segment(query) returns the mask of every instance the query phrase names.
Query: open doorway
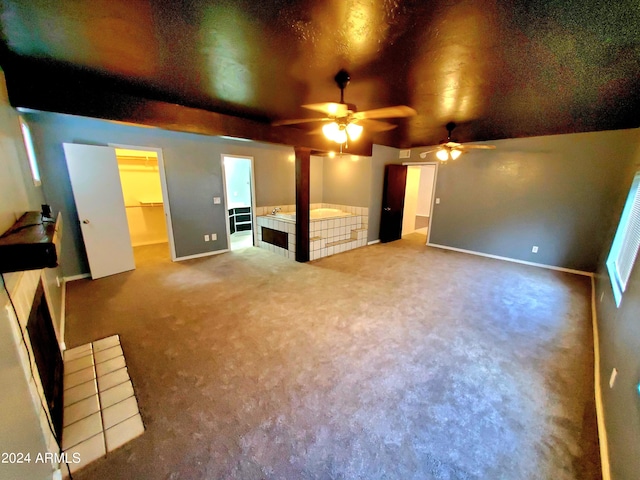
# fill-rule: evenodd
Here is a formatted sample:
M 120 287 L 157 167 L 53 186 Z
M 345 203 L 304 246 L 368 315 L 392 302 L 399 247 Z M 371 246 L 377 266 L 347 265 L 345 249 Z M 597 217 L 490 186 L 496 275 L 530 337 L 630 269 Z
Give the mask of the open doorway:
M 169 217 L 167 212 L 168 206 L 165 200 L 166 194 L 163 190 L 161 152 L 154 150 L 140 150 L 132 148 L 117 148 L 115 149 L 131 243 L 133 248 L 136 265 L 166 260 L 174 260 L 172 237 L 168 232 Z
M 232 251 L 254 246 L 254 209 L 255 201 L 254 194 L 253 157 L 247 157 L 222 154 L 222 160 L 225 183 L 225 199 L 228 212 L 228 241 L 229 247 Z
M 426 244 L 428 238 L 430 221 L 431 217 L 436 170 L 436 164 L 421 164 L 408 166 L 405 193 L 405 198 L 403 214 L 402 236 L 414 233 L 424 235 Z

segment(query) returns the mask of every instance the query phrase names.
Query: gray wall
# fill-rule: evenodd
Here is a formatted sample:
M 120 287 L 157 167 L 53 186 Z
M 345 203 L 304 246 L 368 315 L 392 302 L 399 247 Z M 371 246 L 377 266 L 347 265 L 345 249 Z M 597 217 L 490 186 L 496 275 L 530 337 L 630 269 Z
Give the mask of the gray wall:
M 36 187 L 33 182 L 26 152 L 21 133 L 18 114 L 9 104 L 4 77 L 0 70 L 0 234 L 4 233 L 25 211 L 40 211 L 42 203 L 48 203 L 41 187 Z M 62 308 L 62 290 L 57 281 L 58 277 L 62 278 L 61 267 L 44 269 L 44 280 L 50 297 L 49 302 L 56 330 L 59 334 Z
M 0 278 L 0 382 L 3 386 L 0 398 L 0 452 L 30 452 L 33 461 L 38 452 L 46 452 L 45 442 L 14 341 L 11 322 L 15 320 L 8 316 L 6 307 L 10 304 Z M 40 188 L 34 187 L 30 174 L 27 159 L 20 132 L 17 113 L 9 106 L 3 73 L 0 71 L 0 234 L 6 231 L 24 211 L 39 210 L 44 198 Z M 48 465 L 32 463 L 19 465 L 4 464 L 0 466 L 0 478 L 27 478 L 40 479 L 51 478 L 51 470 Z M 7 280 L 9 283 L 16 274 L 7 274 Z M 60 302 L 59 290 L 55 289 L 58 299 L 52 299 Z
M 346 155 L 342 156 L 337 155 L 333 158 L 326 157 L 324 160 L 323 177 L 323 198 L 325 203 L 354 206 L 367 207 L 369 202 L 369 198 L 371 167 L 371 157 Z
M 34 136 L 35 147 L 41 166 L 45 195 L 55 210 L 63 211 L 65 224 L 62 253 L 64 276 L 71 276 L 89 272 L 62 146 L 63 142 L 99 145 L 112 143 L 161 148 L 165 164 L 169 201 L 172 216 L 176 253 L 178 257 L 200 254 L 227 248 L 225 210 L 225 204 L 213 205 L 213 196 L 224 197 L 221 161 L 221 154 L 254 156 L 257 205 L 266 205 L 295 202 L 294 168 L 290 158 L 293 148 L 220 139 L 213 137 L 125 125 L 95 119 L 35 111 L 26 116 Z M 218 241 L 204 243 L 203 234 L 218 232 Z
M 637 130 L 613 131 L 503 140 L 491 142 L 497 146 L 496 150 L 474 151 L 464 154 L 457 161 L 438 167 L 436 195 L 442 203 L 434 206 L 430 243 L 437 244 L 543 264 L 593 272 L 605 238 L 602 222 L 609 214 L 607 208 L 615 199 L 623 173 L 621 167 L 633 156 L 638 134 Z M 539 247 L 537 255 L 531 252 L 533 244 Z M 416 157 L 422 149 L 413 149 L 412 156 Z
M 596 302 L 599 330 L 601 369 L 600 368 L 604 413 L 607 431 L 612 478 L 618 480 L 637 478 L 640 467 L 640 396 L 638 389 L 640 378 L 640 268 L 640 257 L 636 260 L 626 291 L 623 296 L 620 308 L 616 307 L 611 285 L 605 263 L 635 171 L 640 170 L 640 149 L 626 166 L 619 166 L 623 177 L 615 187 L 616 200 L 606 206 L 609 210 L 609 215 L 601 221 L 602 228 L 607 234 L 607 239 L 601 252 L 596 279 Z M 611 372 L 614 367 L 619 371 L 614 388 L 610 389 L 608 384 Z M 640 138 L 636 144 L 640 146 Z

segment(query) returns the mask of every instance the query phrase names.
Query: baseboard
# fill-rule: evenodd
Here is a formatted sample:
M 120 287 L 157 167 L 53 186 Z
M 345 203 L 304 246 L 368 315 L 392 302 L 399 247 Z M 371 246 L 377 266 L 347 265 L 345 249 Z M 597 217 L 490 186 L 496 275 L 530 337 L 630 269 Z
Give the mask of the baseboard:
M 60 321 L 60 343 L 59 345 L 62 352 L 66 351 L 65 332 L 66 306 L 66 281 L 63 279 L 61 286 L 61 298 Z
M 380 241 L 378 238 L 377 240 L 375 240 L 367 242 L 367 245 L 373 245 L 381 242 Z
M 602 399 L 601 379 L 600 370 L 600 357 L 599 342 L 598 323 L 596 305 L 596 290 L 594 276 L 591 280 L 591 298 L 592 320 L 594 348 L 594 369 L 595 397 L 597 421 L 599 441 L 602 475 L 602 480 L 610 480 L 611 478 L 608 448 L 608 441 L 606 429 Z
M 215 255 L 228 252 L 231 251 L 228 249 L 222 249 L 224 250 L 220 250 L 208 252 L 187 256 L 181 257 L 177 257 L 175 260 L 176 262 L 181 261 L 206 257 Z
M 469 254 L 479 256 L 511 262 L 526 265 L 574 274 L 581 275 L 593 278 L 594 274 L 590 272 L 560 267 L 544 264 L 532 262 L 495 255 L 447 246 L 431 243 L 427 243 L 427 246 Z
M 68 282 L 92 277 L 90 273 L 85 273 L 83 274 L 75 275 L 71 276 L 67 276 L 63 277 L 64 282 Z

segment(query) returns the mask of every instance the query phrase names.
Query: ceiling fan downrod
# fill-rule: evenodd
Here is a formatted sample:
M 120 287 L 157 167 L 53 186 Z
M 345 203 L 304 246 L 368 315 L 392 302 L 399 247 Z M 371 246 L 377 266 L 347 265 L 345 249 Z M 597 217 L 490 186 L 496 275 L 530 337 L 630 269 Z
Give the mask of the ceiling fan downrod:
M 350 82 L 350 75 L 346 70 L 342 69 L 335 75 L 334 79 L 340 90 L 340 103 L 344 105 L 344 90 Z

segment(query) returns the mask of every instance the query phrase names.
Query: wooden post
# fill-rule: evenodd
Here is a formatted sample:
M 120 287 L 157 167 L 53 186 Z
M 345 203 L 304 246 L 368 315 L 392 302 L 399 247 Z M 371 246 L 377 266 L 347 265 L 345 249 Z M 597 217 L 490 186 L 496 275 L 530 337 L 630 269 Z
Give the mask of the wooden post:
M 309 262 L 309 239 L 310 193 L 310 149 L 306 148 L 295 148 L 296 195 L 296 252 L 295 259 L 299 262 Z

